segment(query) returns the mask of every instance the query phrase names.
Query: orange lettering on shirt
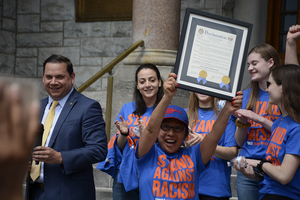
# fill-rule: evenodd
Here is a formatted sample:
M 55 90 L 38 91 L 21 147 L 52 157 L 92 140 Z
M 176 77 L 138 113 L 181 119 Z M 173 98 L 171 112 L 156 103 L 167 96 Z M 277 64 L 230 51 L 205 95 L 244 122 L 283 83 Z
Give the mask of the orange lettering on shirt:
M 195 187 L 195 184 L 193 183 L 189 183 L 188 192 L 189 190 L 189 199 L 191 199 L 195 197 L 195 189 L 194 191 Z
M 169 170 L 168 169 L 170 168 L 163 168 L 162 171 L 162 180 L 168 180 L 169 178 Z
M 212 129 L 213 126 L 215 122 L 215 120 L 207 120 L 205 131 L 205 132 L 209 133 Z
M 280 143 L 281 145 L 283 141 L 286 133 L 286 129 L 279 127 L 277 127 L 274 131 L 274 133 L 272 137 L 271 141 L 280 145 Z
M 262 134 L 260 136 L 260 140 L 264 141 L 268 140 L 270 136 L 270 132 L 265 129 L 259 129 L 259 132 Z
M 178 188 L 177 186 L 178 190 L 177 189 L 178 193 L 178 197 L 177 198 L 181 199 L 182 198 L 181 195 L 181 183 L 178 183 Z
M 178 169 L 187 168 L 187 167 L 183 159 L 184 158 L 180 158 L 175 160 L 177 161 L 176 162 Z
M 272 155 L 273 158 L 275 155 L 275 146 L 277 146 L 273 143 L 269 143 L 269 145 L 267 149 L 266 154 L 268 154 Z
M 154 180 L 155 178 L 160 179 L 161 177 L 161 168 L 159 167 L 157 167 L 153 178 Z
M 186 175 L 186 171 L 184 170 L 179 170 L 178 173 L 180 181 L 186 181 L 187 179 Z
M 190 157 L 191 156 L 186 155 L 182 155 L 182 156 L 185 160 L 187 164 L 188 169 L 189 168 L 193 168 L 194 166 L 194 164 Z
M 182 183 L 181 188 L 181 193 L 182 191 L 181 195 L 182 193 L 181 198 L 183 199 L 187 199 L 188 197 L 188 184 L 186 183 Z
M 169 190 L 170 194 L 170 198 L 177 198 L 177 192 L 173 192 L 174 188 L 177 188 L 177 184 L 175 183 L 170 183 L 170 190 L 169 188 L 170 192 Z
M 281 164 L 281 162 L 276 158 L 270 156 L 272 155 L 268 155 L 266 159 L 270 161 L 271 161 L 274 166 L 280 166 Z
M 130 114 L 128 117 L 128 120 L 126 121 L 128 125 L 132 124 L 133 120 L 134 122 L 135 115 L 134 114 Z
M 272 157 L 276 157 L 274 156 L 278 157 L 278 154 L 281 148 L 281 146 L 275 144 L 270 142 L 268 147 L 266 153 L 272 155 Z
M 160 192 L 160 182 L 157 180 L 153 180 L 153 187 L 152 188 L 153 196 L 156 196 L 161 197 Z
M 161 197 L 167 197 L 168 198 L 169 197 L 168 190 L 168 182 L 165 182 L 164 180 L 161 190 Z
M 157 163 L 161 168 L 162 166 L 162 168 L 166 166 L 166 162 L 164 160 L 166 159 L 166 155 L 164 154 L 163 154 L 158 157 L 158 161 Z
M 198 119 L 196 124 L 195 120 L 194 118 L 193 123 L 194 125 L 192 129 L 195 133 L 196 131 L 196 125 L 201 121 Z
M 262 104 L 261 108 L 260 109 L 259 115 L 264 115 L 266 113 L 268 102 L 264 101 Z M 256 113 L 257 113 L 257 112 L 256 111 Z
M 117 134 L 115 134 L 110 140 L 108 144 L 108 149 L 114 148 L 113 147 L 113 146 L 115 142 Z
M 127 137 L 128 143 L 129 146 L 133 146 L 135 144 L 133 140 L 129 137 Z
M 199 124 L 196 132 L 205 132 L 205 120 L 201 120 Z
M 192 171 L 190 169 L 186 169 L 187 181 L 191 182 L 193 177 L 191 173 Z
M 170 172 L 170 176 L 169 181 L 171 181 L 175 182 L 176 181 L 174 176 L 174 172 Z
M 250 141 L 254 141 L 255 139 L 255 130 L 253 129 L 251 129 L 249 133 L 248 131 L 248 140 Z
M 179 170 L 178 169 L 175 163 L 177 159 L 171 159 L 171 162 L 170 166 L 171 164 L 170 170 L 171 172 L 175 171 Z

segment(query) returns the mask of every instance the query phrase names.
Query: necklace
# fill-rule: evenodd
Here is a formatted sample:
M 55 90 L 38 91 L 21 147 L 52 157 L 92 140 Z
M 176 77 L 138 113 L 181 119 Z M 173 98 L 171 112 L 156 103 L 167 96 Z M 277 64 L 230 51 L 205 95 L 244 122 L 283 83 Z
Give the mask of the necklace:
M 210 108 L 201 108 L 200 106 L 200 117 L 203 118 L 212 110 L 211 106 Z M 206 113 L 203 115 L 202 115 L 201 111 L 204 112 Z

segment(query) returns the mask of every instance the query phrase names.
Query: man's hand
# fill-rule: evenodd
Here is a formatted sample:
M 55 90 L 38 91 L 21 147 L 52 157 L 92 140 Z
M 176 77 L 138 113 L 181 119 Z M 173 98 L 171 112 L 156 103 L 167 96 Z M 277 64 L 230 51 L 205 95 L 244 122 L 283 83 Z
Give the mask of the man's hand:
M 62 158 L 61 153 L 56 151 L 51 148 L 42 146 L 37 146 L 39 147 L 34 148 L 34 152 L 32 153 L 32 157 L 34 161 L 39 161 L 43 162 L 47 164 L 63 164 L 63 162 Z

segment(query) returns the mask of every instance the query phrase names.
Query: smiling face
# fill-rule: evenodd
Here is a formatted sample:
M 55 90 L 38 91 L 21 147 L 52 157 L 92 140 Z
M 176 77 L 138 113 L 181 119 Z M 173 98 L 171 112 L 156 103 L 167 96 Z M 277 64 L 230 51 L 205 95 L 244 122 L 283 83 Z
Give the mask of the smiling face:
M 173 128 L 172 128 L 168 131 L 165 131 L 161 129 L 160 130 L 158 137 L 158 142 L 161 148 L 167 153 L 174 153 L 178 151 L 184 140 L 186 136 L 186 128 L 187 126 L 182 122 L 176 119 L 164 119 L 162 123 L 162 125 L 167 125 L 173 127 L 175 126 L 184 127 L 184 129 L 183 130 L 179 132 L 175 132 Z
M 73 73 L 70 75 L 67 70 L 67 67 L 65 63 L 47 63 L 45 66 L 45 70 L 43 76 L 43 80 L 44 86 L 49 95 L 55 100 L 59 100 L 61 99 L 70 92 L 73 86 L 75 78 L 75 74 Z
M 252 77 L 251 81 L 256 81 L 266 83 L 264 82 L 268 80 L 268 78 L 270 71 L 269 69 L 274 65 L 274 62 L 272 58 L 271 59 L 267 61 L 263 59 L 259 53 L 252 52 L 248 57 L 247 63 L 248 65 L 248 71 Z
M 153 100 L 155 102 L 157 97 L 157 93 L 160 86 L 161 88 L 161 80 L 158 80 L 156 72 L 153 70 L 148 68 L 144 68 L 139 71 L 137 75 L 137 88 L 143 97 L 144 100 L 149 99 Z
M 269 94 L 269 103 L 274 104 L 280 107 L 281 107 L 282 91 L 282 85 L 277 85 L 272 76 L 272 74 L 270 74 L 269 79 L 269 84 L 270 84 L 268 88 L 266 89 L 266 92 L 270 93 Z
M 203 107 L 201 108 L 207 107 L 211 107 L 211 102 L 213 99 L 213 97 L 203 94 L 197 93 L 195 93 L 195 96 L 198 98 L 199 102 L 199 107 Z

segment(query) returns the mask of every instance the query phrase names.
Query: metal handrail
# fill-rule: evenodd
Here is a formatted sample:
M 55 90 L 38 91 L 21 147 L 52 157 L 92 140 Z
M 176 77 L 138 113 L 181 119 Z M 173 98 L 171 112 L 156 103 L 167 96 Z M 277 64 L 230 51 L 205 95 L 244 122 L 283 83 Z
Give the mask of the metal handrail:
M 109 76 L 107 85 L 107 89 L 106 110 L 106 121 L 105 119 L 106 125 L 106 133 L 108 141 L 110 138 L 111 121 L 112 103 L 113 86 L 113 82 L 112 69 L 121 61 L 125 58 L 136 49 L 139 47 L 144 47 L 144 42 L 143 40 L 139 40 L 121 54 L 107 65 L 84 83 L 79 87 L 78 86 L 77 91 L 81 93 L 82 92 L 100 78 L 105 74 L 109 72 Z

